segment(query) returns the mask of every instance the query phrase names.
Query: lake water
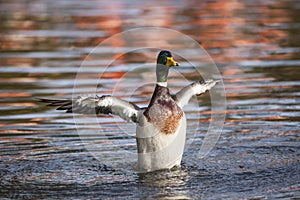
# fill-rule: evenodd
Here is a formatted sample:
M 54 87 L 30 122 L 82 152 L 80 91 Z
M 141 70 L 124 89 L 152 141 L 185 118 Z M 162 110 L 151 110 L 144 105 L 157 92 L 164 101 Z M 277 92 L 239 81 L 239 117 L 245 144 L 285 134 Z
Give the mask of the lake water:
M 0 1 L 0 67 L 0 198 L 39 199 L 43 198 L 116 199 L 248 199 L 300 199 L 300 122 L 300 2 L 291 0 L 279 1 L 257 1 L 253 0 L 233 1 L 150 1 L 118 1 L 106 2 L 93 0 L 11 1 Z M 135 50 L 128 41 L 146 43 L 158 48 L 164 41 L 151 40 L 152 35 L 148 33 L 147 38 L 137 34 L 134 40 L 120 37 L 105 46 L 96 46 L 119 32 L 146 26 L 163 27 L 178 31 L 191 37 L 202 45 L 216 64 L 223 80 L 218 87 L 225 86 L 227 111 L 222 134 L 211 152 L 203 158 L 197 157 L 211 120 L 211 97 L 208 93 L 198 98 L 200 107 L 195 99 L 185 108 L 188 125 L 187 145 L 181 168 L 138 175 L 133 168 L 135 158 L 128 156 L 136 151 L 134 134 L 135 126 L 127 123 L 116 117 L 106 116 L 97 117 L 67 114 L 37 102 L 38 97 L 68 98 L 81 94 L 111 94 L 134 102 L 141 106 L 146 106 L 151 98 L 155 80 L 153 68 L 157 53 L 156 49 L 145 49 Z M 182 64 L 182 68 L 173 70 L 169 79 L 171 90 L 175 92 L 190 82 L 200 79 L 209 70 L 204 68 L 201 76 L 191 67 L 189 61 L 201 68 L 202 64 L 192 60 L 187 60 L 175 55 Z M 91 150 L 90 141 L 100 156 L 95 156 Z M 112 64 L 108 62 L 107 57 L 116 58 Z M 179 45 L 176 50 L 187 50 Z

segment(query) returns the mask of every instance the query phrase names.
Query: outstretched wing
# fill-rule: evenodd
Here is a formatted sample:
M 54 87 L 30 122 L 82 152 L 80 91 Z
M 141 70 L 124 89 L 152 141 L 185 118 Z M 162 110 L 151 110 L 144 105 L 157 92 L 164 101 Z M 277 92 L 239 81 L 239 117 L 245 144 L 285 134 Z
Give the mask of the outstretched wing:
M 139 107 L 132 103 L 110 96 L 94 97 L 80 96 L 77 98 L 72 100 L 70 99 L 50 99 L 40 98 L 39 101 L 42 102 L 49 103 L 49 106 L 58 106 L 57 110 L 66 110 L 67 113 L 92 114 L 112 114 L 117 115 L 123 119 L 130 122 L 138 122 L 138 112 L 140 109 Z
M 195 82 L 185 87 L 181 90 L 175 95 L 175 99 L 177 103 L 181 108 L 185 106 L 189 101 L 193 95 L 199 95 L 211 89 L 219 80 L 209 80 L 205 82 Z

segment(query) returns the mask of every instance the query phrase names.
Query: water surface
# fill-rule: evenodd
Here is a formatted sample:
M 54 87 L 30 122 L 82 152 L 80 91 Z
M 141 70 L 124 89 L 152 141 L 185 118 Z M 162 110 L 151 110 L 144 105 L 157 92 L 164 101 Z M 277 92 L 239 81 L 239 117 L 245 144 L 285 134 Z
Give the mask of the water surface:
M 1 47 L 0 58 L 0 105 L 0 196 L 4 198 L 109 198 L 248 199 L 300 198 L 299 123 L 300 117 L 300 60 L 299 11 L 300 5 L 298 1 L 228 1 L 224 2 L 204 1 L 200 4 L 195 1 L 153 1 L 144 4 L 139 1 L 104 3 L 96 0 L 84 1 L 40 1 L 1 1 L 0 6 Z M 188 120 L 188 146 L 185 152 L 181 168 L 139 175 L 128 164 L 123 167 L 118 164 L 125 159 L 120 151 L 135 151 L 134 126 L 112 117 L 100 117 L 95 124 L 93 116 L 79 116 L 83 123 L 75 124 L 73 116 L 44 106 L 36 101 L 36 97 L 50 97 L 63 98 L 72 96 L 74 81 L 82 62 L 97 44 L 112 35 L 128 29 L 142 26 L 157 26 L 170 28 L 191 36 L 205 48 L 216 63 L 222 75 L 227 97 L 227 113 L 223 132 L 217 144 L 207 157 L 200 160 L 196 157 L 208 127 L 211 115 L 210 96 L 206 94 L 198 99 L 201 106 L 195 111 L 196 99 L 185 109 Z M 132 100 L 142 107 L 148 104 L 154 85 L 150 84 L 137 87 L 135 81 L 137 77 L 129 77 L 125 83 L 115 87 L 122 76 L 138 66 L 147 71 L 145 63 L 156 62 L 152 52 L 134 52 L 121 56 L 126 49 L 125 41 L 117 41 L 111 47 L 96 49 L 94 59 L 88 61 L 85 70 L 86 76 L 80 80 L 78 93 L 84 94 L 89 93 L 98 84 L 97 95 L 114 93 L 118 97 Z M 86 139 L 99 144 L 99 152 L 105 156 L 105 162 L 98 161 L 87 149 L 84 141 L 78 136 L 77 129 L 86 133 Z M 186 85 L 175 73 L 170 79 L 170 87 L 174 92 Z M 118 59 L 106 70 L 105 61 L 96 55 L 109 54 L 113 51 Z M 190 82 L 198 79 L 185 60 L 181 60 L 186 70 L 181 71 Z M 98 73 L 108 70 L 100 80 Z M 128 93 L 133 89 L 135 94 Z

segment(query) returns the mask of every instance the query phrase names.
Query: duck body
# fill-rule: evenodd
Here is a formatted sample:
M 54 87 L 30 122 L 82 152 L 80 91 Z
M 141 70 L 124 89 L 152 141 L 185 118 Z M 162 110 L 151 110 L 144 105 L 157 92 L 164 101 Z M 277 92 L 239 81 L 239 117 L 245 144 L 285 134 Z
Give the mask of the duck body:
M 116 115 L 129 122 L 136 123 L 136 138 L 138 158 L 137 169 L 141 173 L 154 171 L 164 169 L 169 169 L 181 163 L 182 157 L 184 150 L 186 135 L 186 118 L 182 109 L 189 101 L 193 95 L 199 95 L 211 89 L 218 81 L 209 80 L 205 82 L 195 82 L 183 88 L 172 97 L 167 86 L 167 79 L 169 68 L 173 66 L 179 66 L 179 64 L 173 60 L 171 53 L 165 50 L 160 52 L 158 56 L 156 69 L 157 83 L 153 95 L 147 108 L 141 108 L 134 104 L 112 96 L 91 97 L 81 96 L 75 99 L 40 99 L 41 102 L 49 103 L 50 106 L 58 106 L 57 110 L 65 110 L 70 113 L 89 114 L 111 114 Z
M 153 171 L 166 168 L 171 168 L 176 165 L 180 165 L 185 144 L 186 130 L 186 119 L 183 111 L 171 96 L 168 88 L 157 84 L 149 105 L 146 110 L 140 112 L 140 118 L 136 130 L 136 138 L 138 153 L 138 172 L 144 172 Z

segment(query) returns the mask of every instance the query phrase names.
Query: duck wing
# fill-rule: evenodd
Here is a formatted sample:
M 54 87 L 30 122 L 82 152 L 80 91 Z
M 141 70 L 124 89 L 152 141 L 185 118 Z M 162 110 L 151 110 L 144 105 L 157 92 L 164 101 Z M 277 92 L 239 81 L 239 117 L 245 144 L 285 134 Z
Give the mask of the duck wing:
M 133 122 L 138 123 L 138 112 L 140 109 L 138 106 L 130 102 L 111 96 L 91 97 L 84 96 L 80 96 L 75 99 L 71 100 L 72 99 L 55 99 L 39 98 L 38 100 L 41 102 L 48 103 L 49 106 L 58 106 L 57 110 L 66 110 L 67 113 L 91 114 L 106 114 L 106 115 L 110 114 L 117 115 L 123 119 L 129 122 Z
M 182 89 L 177 93 L 176 92 L 175 98 L 174 98 L 179 107 L 184 107 L 189 101 L 193 95 L 200 95 L 211 89 L 219 80 L 209 80 L 205 82 L 195 82 L 187 86 Z

